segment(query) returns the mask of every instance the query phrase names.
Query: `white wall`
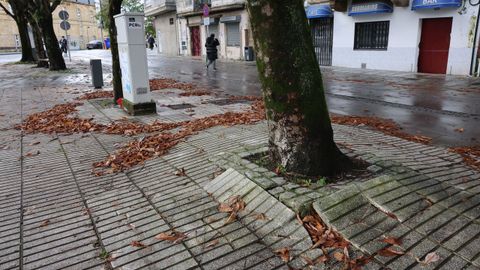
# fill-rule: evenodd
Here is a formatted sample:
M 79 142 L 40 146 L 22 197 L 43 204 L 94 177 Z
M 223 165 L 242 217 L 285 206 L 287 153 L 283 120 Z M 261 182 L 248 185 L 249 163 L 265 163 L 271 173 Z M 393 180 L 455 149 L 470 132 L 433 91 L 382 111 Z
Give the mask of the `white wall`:
M 160 44 L 158 48 L 160 53 L 162 54 L 174 56 L 179 54 L 178 47 L 176 25 L 176 12 L 175 11 L 156 16 L 154 22 L 157 35 L 157 42 Z M 170 18 L 173 18 L 174 24 L 170 25 Z M 160 36 L 157 34 L 160 33 Z
M 334 12 L 334 25 L 333 46 L 332 65 L 345 67 L 360 68 L 362 63 L 366 63 L 368 69 L 395 70 L 399 71 L 416 72 L 418 60 L 418 46 L 421 35 L 421 18 L 453 17 L 450 48 L 447 69 L 448 74 L 468 75 L 469 73 L 473 41 L 471 33 L 474 26 L 471 22 L 473 16 L 477 17 L 478 7 L 467 6 L 466 14 L 460 15 L 456 9 L 426 10 L 412 11 L 410 7 L 394 7 L 394 13 L 353 16 L 348 16 L 348 12 Z M 382 21 L 389 20 L 390 24 L 388 47 L 387 51 L 359 50 L 353 50 L 354 42 L 354 28 L 356 22 Z

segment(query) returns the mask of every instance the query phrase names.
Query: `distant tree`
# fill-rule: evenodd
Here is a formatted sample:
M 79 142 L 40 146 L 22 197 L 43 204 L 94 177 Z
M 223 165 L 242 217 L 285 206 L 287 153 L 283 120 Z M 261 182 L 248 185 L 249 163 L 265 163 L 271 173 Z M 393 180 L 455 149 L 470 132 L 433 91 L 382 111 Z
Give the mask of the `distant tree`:
M 32 6 L 33 14 L 34 18 L 41 30 L 47 51 L 47 55 L 49 60 L 49 64 L 50 70 L 62 70 L 66 69 L 66 65 L 59 46 L 58 40 L 55 33 L 53 26 L 53 19 L 52 14 L 55 10 L 62 0 L 28 0 Z
M 32 12 L 29 7 L 26 13 L 27 19 L 31 27 L 34 39 L 35 47 L 36 49 L 37 59 L 46 59 L 47 57 L 43 44 L 42 32 L 38 24 L 34 18 Z M 44 61 L 38 61 L 37 64 L 38 67 L 47 67 L 48 63 Z
M 139 0 L 123 0 L 121 6 L 121 11 L 128 12 L 144 12 L 144 8 L 143 1 Z M 109 1 L 103 1 L 99 11 L 96 16 L 96 19 L 102 22 L 104 27 L 104 28 L 109 29 L 110 25 L 110 21 L 111 21 L 108 14 L 109 10 Z
M 0 2 L 0 6 L 5 12 L 9 16 L 15 21 L 18 29 L 21 44 L 22 56 L 20 62 L 33 62 L 34 58 L 31 45 L 30 40 L 28 33 L 28 23 L 26 13 L 26 4 L 24 1 L 14 0 L 8 0 L 8 4 L 10 5 L 12 13 L 4 4 L 5 3 Z
M 308 176 L 323 175 L 331 175 L 348 169 L 353 163 L 338 149 L 333 139 L 333 132 L 325 98 L 321 72 L 316 59 L 304 8 L 302 0 L 246 0 L 257 53 L 257 66 L 262 87 L 268 121 L 270 156 L 275 163 L 281 165 L 288 171 Z
M 150 35 L 155 37 L 156 35 L 153 23 L 153 17 L 151 16 L 147 17 L 146 16 L 145 23 L 145 34 Z

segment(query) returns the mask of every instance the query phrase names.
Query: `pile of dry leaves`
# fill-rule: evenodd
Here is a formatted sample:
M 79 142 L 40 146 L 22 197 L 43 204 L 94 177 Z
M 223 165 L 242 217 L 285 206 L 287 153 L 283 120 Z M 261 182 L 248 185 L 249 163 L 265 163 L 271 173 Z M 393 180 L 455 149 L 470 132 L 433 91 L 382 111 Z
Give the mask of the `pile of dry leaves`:
M 195 90 L 197 88 L 196 85 L 195 85 L 191 83 L 187 83 L 179 82 L 173 79 L 165 78 L 161 78 L 159 79 L 150 79 L 149 82 L 151 91 L 159 90 L 164 89 L 179 89 L 187 91 Z
M 101 175 L 123 171 L 139 164 L 143 164 L 147 160 L 167 153 L 169 149 L 176 145 L 182 140 L 189 136 L 193 135 L 200 131 L 216 126 L 224 125 L 228 126 L 244 124 L 252 124 L 265 119 L 263 104 L 261 101 L 255 101 L 249 111 L 238 113 L 229 112 L 222 114 L 195 120 L 178 123 L 179 131 L 175 133 L 165 132 L 149 136 L 130 142 L 108 157 L 103 161 L 94 163 L 94 169 L 92 170 L 95 175 Z
M 448 149 L 452 152 L 458 153 L 462 156 L 464 163 L 475 169 L 480 171 L 480 145 L 476 145 L 478 146 L 464 147 L 455 147 Z
M 424 144 L 428 144 L 431 142 L 431 138 L 423 136 L 415 135 L 411 135 L 401 131 L 401 127 L 394 122 L 393 121 L 376 117 L 349 116 L 332 115 L 331 118 L 332 122 L 337 124 L 344 125 L 349 125 L 353 126 L 364 125 L 371 127 L 385 134 L 390 135 L 401 138 L 411 141 L 420 143 Z
M 80 100 L 87 100 L 101 98 L 113 98 L 113 91 L 95 91 L 97 92 L 93 92 L 87 93 L 75 99 Z
M 54 106 L 54 107 L 46 111 L 32 114 L 27 117 L 23 123 L 23 124 L 15 126 L 16 129 L 21 129 L 27 133 L 45 133 L 49 134 L 56 133 L 64 133 L 68 134 L 77 133 L 83 133 L 101 130 L 102 125 L 93 123 L 92 119 L 81 119 L 77 117 L 72 117 L 69 115 L 75 111 L 77 106 L 81 105 L 81 103 L 68 103 Z
M 321 248 L 324 254 L 317 258 L 312 259 L 305 256 L 301 256 L 304 261 L 310 266 L 331 261 L 330 253 L 336 261 L 343 263 L 345 269 L 359 270 L 377 256 L 388 257 L 393 257 L 405 255 L 414 258 L 420 265 L 425 266 L 436 262 L 440 260 L 440 256 L 435 252 L 429 252 L 422 260 L 410 252 L 406 252 L 402 245 L 402 241 L 400 238 L 384 236 L 377 241 L 388 244 L 370 256 L 366 256 L 362 255 L 353 259 L 349 252 L 349 247 L 350 243 L 337 233 L 325 225 L 318 215 L 306 215 L 302 220 L 298 215 L 297 218 L 302 225 L 306 228 L 312 239 L 313 244 L 312 248 Z M 276 252 L 284 259 L 281 255 L 288 254 L 288 249 L 283 249 Z
M 349 254 L 349 247 L 350 243 L 347 241 L 335 231 L 327 227 L 317 215 L 307 215 L 302 219 L 297 215 L 298 220 L 306 229 L 311 237 L 313 244 L 312 249 L 317 248 L 321 249 L 323 251 L 323 255 L 319 256 L 318 258 L 312 259 L 302 255 L 302 258 L 310 267 L 322 263 L 326 263 L 331 260 L 329 251 L 333 249 L 333 258 L 337 261 L 344 263 L 344 269 L 360 269 L 370 261 L 373 257 L 368 257 L 362 256 L 354 258 Z

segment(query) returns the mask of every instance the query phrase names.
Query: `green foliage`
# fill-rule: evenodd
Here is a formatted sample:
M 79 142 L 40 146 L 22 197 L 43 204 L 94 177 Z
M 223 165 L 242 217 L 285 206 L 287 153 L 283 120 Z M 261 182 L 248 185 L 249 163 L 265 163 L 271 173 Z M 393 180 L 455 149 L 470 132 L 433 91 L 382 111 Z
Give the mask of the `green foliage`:
M 319 179 L 318 178 L 317 185 L 321 186 L 325 186 L 327 183 L 327 179 L 324 177 L 323 177 Z
M 122 11 L 125 12 L 144 12 L 144 8 L 143 1 L 141 0 L 123 0 L 122 3 Z M 96 14 L 96 19 L 103 23 L 103 25 L 104 29 L 109 29 L 110 25 L 110 21 L 108 15 L 108 1 L 110 0 L 103 0 L 102 5 L 100 11 Z M 145 24 L 147 27 L 148 23 L 148 17 Z M 151 18 L 150 21 L 152 20 Z
M 109 254 L 108 251 L 107 251 L 104 249 L 102 249 L 99 255 L 100 258 L 104 260 L 107 260 L 109 258 Z

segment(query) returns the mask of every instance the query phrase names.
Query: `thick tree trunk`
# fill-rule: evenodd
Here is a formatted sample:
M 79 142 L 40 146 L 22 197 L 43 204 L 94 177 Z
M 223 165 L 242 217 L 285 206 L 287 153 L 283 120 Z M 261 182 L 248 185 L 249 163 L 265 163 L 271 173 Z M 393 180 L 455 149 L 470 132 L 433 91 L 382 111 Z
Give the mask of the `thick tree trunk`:
M 121 12 L 121 8 L 122 0 L 109 0 L 108 15 L 110 22 L 109 26 L 110 46 L 112 57 L 112 68 L 114 97 L 114 102 L 116 102 L 119 98 L 123 98 L 123 94 L 121 76 L 121 71 L 119 57 L 117 38 L 117 29 L 115 23 L 114 17 L 113 16 L 118 14 Z
M 43 37 L 45 44 L 49 61 L 49 70 L 65 70 L 66 68 L 65 62 L 60 49 L 59 45 L 58 40 L 54 31 L 52 18 L 51 13 L 46 14 L 44 11 L 41 16 L 37 21 L 42 31 Z
M 8 2 L 11 8 L 13 13 L 12 15 L 17 25 L 21 43 L 22 55 L 21 62 L 32 62 L 36 59 L 34 59 L 27 26 L 26 7 L 22 1 L 17 1 L 9 0 Z
M 43 42 L 41 30 L 37 23 L 34 19 L 30 13 L 28 13 L 27 16 L 30 26 L 31 26 L 34 38 L 35 45 L 37 57 L 37 59 L 45 59 L 47 58 L 43 44 Z M 44 61 L 38 61 L 37 63 L 37 67 L 48 67 L 48 62 Z
M 16 21 L 19 33 L 21 43 L 22 55 L 20 62 L 34 62 L 34 58 L 31 45 L 30 40 L 28 33 L 28 26 L 26 18 L 22 16 L 17 16 Z
M 302 1 L 298 0 L 248 0 L 247 4 L 257 53 L 257 65 L 262 85 L 266 108 L 270 136 L 269 147 L 273 161 L 284 166 L 287 171 L 311 176 L 320 175 L 331 175 L 339 172 L 351 166 L 351 162 L 337 147 L 333 139 L 333 132 L 324 95 L 322 77 L 314 52 L 311 35 Z

